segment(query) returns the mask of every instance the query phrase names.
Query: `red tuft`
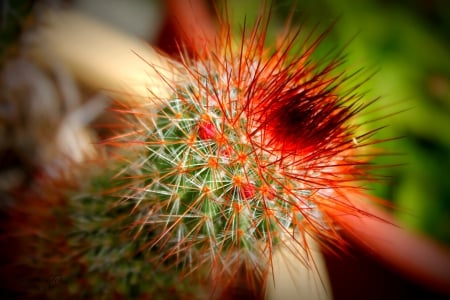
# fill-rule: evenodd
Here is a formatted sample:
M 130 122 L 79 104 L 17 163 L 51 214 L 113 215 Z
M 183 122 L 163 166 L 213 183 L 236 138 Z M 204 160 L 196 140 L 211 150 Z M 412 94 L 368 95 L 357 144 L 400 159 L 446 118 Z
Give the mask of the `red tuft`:
M 255 196 L 256 190 L 254 184 L 250 183 L 246 183 L 241 186 L 241 192 L 243 199 L 244 199 L 248 200 L 253 198 Z
M 216 136 L 217 135 L 217 131 L 213 123 L 209 121 L 201 121 L 198 128 L 198 134 L 201 139 L 214 139 Z

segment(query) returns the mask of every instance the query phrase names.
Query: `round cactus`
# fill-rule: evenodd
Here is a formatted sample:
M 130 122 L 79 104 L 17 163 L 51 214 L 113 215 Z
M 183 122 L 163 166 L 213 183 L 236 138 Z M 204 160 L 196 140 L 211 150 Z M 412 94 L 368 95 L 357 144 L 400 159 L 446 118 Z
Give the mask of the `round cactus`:
M 330 59 L 327 63 L 315 64 L 310 56 L 322 37 L 310 42 L 305 42 L 301 51 L 294 51 L 293 46 L 297 41 L 297 35 L 283 35 L 283 42 L 272 49 L 265 47 L 265 20 L 260 20 L 252 31 L 244 33 L 242 40 L 232 40 L 227 29 L 213 47 L 206 49 L 195 59 L 186 59 L 179 67 L 184 78 L 177 82 L 169 82 L 173 92 L 171 99 L 160 99 L 156 94 L 119 112 L 126 121 L 126 131 L 104 143 L 123 148 L 114 194 L 120 197 L 119 204 L 128 206 L 134 221 L 130 227 L 136 239 L 145 240 L 144 248 L 155 249 L 153 260 L 160 264 L 174 265 L 184 274 L 205 274 L 223 283 L 232 278 L 236 273 L 245 270 L 247 278 L 263 278 L 269 270 L 273 250 L 287 238 L 293 239 L 299 246 L 308 249 L 304 234 L 312 234 L 318 240 L 324 237 L 329 241 L 339 241 L 339 235 L 331 219 L 322 208 L 331 206 L 344 213 L 357 213 L 346 197 L 346 191 L 362 191 L 361 180 L 369 179 L 362 166 L 367 164 L 368 158 L 358 149 L 367 146 L 368 133 L 357 134 L 359 126 L 353 117 L 364 108 L 353 91 L 338 91 L 340 85 L 349 78 L 335 72 L 341 60 L 337 58 Z

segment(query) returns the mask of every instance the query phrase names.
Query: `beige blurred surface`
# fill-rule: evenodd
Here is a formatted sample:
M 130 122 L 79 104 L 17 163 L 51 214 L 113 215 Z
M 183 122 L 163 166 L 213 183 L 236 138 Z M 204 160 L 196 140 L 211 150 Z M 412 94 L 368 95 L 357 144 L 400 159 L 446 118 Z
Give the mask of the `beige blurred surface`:
M 304 249 L 297 243 L 290 239 L 285 240 L 286 244 L 282 244 L 274 251 L 273 262 L 273 274 L 269 274 L 267 290 L 268 290 L 266 300 L 276 300 L 280 299 L 287 300 L 297 300 L 301 299 L 316 300 L 328 300 L 333 298 L 331 289 L 323 256 L 317 244 L 311 237 L 307 235 L 306 242 L 308 246 L 308 250 Z
M 109 94 L 126 99 L 131 95 L 135 98 L 147 98 L 153 94 L 158 98 L 166 98 L 171 92 L 163 78 L 172 83 L 176 78 L 176 73 L 172 64 L 147 44 L 139 39 L 128 35 L 78 12 L 73 10 L 48 10 L 43 14 L 42 19 L 43 24 L 26 37 L 28 55 L 33 57 L 45 65 L 55 60 L 67 66 L 77 79 L 93 88 L 104 90 Z

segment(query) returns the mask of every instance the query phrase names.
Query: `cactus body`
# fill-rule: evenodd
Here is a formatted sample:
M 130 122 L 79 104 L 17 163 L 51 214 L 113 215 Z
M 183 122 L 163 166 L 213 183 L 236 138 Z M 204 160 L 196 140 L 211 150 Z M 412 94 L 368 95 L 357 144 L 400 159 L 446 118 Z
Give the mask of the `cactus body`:
M 339 241 L 339 236 L 331 219 L 320 209 L 324 206 L 334 206 L 344 213 L 357 213 L 345 196 L 346 189 L 360 191 L 361 187 L 356 182 L 365 177 L 360 167 L 366 164 L 367 157 L 357 157 L 358 148 L 365 146 L 366 135 L 358 135 L 355 114 L 363 108 L 352 93 L 339 97 L 337 86 L 348 78 L 332 74 L 340 59 L 332 59 L 323 66 L 311 62 L 309 54 L 321 39 L 314 41 L 311 47 L 290 55 L 296 36 L 286 36 L 287 40 L 271 55 L 264 47 L 265 32 L 258 24 L 234 51 L 231 40 L 224 38 L 217 42 L 217 46 L 206 50 L 195 60 L 186 59 L 180 67 L 185 80 L 172 83 L 173 94 L 162 108 L 153 104 L 162 102 L 156 95 L 152 95 L 145 101 L 120 111 L 128 127 L 125 132 L 104 142 L 125 149 L 117 175 L 122 182 L 114 192 L 131 207 L 130 212 L 135 218 L 132 231 L 137 239 L 145 238 L 147 249 L 158 249 L 153 261 L 176 266 L 184 274 L 202 273 L 225 282 L 244 269 L 248 277 L 263 278 L 270 269 L 272 253 L 286 238 L 293 239 L 300 247 L 308 249 L 304 234 L 313 234 L 316 240 Z

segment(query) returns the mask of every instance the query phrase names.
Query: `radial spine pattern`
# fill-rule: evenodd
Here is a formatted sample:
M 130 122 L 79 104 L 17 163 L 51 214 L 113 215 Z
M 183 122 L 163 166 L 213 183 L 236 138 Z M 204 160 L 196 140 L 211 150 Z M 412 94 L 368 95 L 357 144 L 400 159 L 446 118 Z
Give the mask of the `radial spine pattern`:
M 119 192 L 124 201 L 132 204 L 136 220 L 133 229 L 137 237 L 144 236 L 148 239 L 146 247 L 158 250 L 157 261 L 173 263 L 190 273 L 205 266 L 211 266 L 216 275 L 232 274 L 244 266 L 261 275 L 268 270 L 273 249 L 287 237 L 296 240 L 304 248 L 304 232 L 332 240 L 339 238 L 331 220 L 321 208 L 325 206 L 336 207 L 346 213 L 356 213 L 345 197 L 346 189 L 359 190 L 358 181 L 365 178 L 361 166 L 366 163 L 367 157 L 357 157 L 358 149 L 366 145 L 368 134 L 358 136 L 354 115 L 364 108 L 357 101 L 360 97 L 348 91 L 342 96 L 338 96 L 337 87 L 349 77 L 333 72 L 340 63 L 339 58 L 322 65 L 311 62 L 310 55 L 323 37 L 310 43 L 304 42 L 301 53 L 293 50 L 293 44 L 299 43 L 297 34 L 283 36 L 280 44 L 269 51 L 265 49 L 265 20 L 257 23 L 254 29 L 236 42 L 226 29 L 212 49 L 206 49 L 196 60 L 185 58 L 181 68 L 187 79 L 173 84 L 173 95 L 160 110 L 154 108 L 155 95 L 149 96 L 148 102 L 128 109 L 123 114 L 129 127 L 128 132 L 110 140 L 111 144 L 127 148 L 133 146 L 133 158 L 123 157 L 127 162 L 118 175 L 124 182 Z

